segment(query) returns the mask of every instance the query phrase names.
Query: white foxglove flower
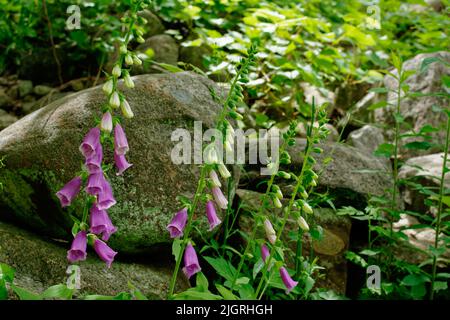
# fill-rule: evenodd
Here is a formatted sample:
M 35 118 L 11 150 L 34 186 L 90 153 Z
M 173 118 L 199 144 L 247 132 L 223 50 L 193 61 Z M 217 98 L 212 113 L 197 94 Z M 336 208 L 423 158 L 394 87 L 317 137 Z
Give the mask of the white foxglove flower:
M 121 45 L 120 48 L 120 53 L 122 54 L 126 54 L 127 53 L 127 49 L 126 45 Z
M 309 226 L 305 219 L 301 216 L 297 219 L 297 222 L 299 226 L 303 231 L 308 232 L 309 230 Z
M 142 65 L 142 61 L 136 56 L 133 56 L 133 63 L 136 65 Z
M 218 169 L 221 176 L 225 179 L 227 179 L 231 177 L 231 174 L 227 168 L 223 163 L 221 163 L 218 165 Z
M 128 53 L 125 57 L 125 60 L 126 64 L 131 66 L 132 64 L 133 66 L 133 59 L 131 55 L 129 54 Z
M 213 170 L 211 170 L 209 176 L 211 180 L 211 182 L 214 187 L 218 187 L 220 188 L 222 186 L 218 176 L 216 172 Z
M 313 210 L 309 204 L 305 201 L 303 201 L 302 207 L 303 211 L 309 214 L 312 214 L 313 212 Z
M 266 236 L 271 244 L 275 244 L 277 236 L 276 237 L 276 233 L 271 223 L 267 218 L 264 222 L 264 227 L 266 235 Z

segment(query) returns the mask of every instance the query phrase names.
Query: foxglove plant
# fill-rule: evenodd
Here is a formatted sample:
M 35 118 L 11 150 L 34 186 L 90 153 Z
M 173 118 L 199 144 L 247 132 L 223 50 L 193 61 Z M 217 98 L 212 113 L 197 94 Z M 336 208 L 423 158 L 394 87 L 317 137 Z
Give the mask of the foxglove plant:
M 75 236 L 67 256 L 70 263 L 85 260 L 87 244 L 91 244 L 99 257 L 110 267 L 117 253 L 105 243 L 117 229 L 113 224 L 106 210 L 110 209 L 116 202 L 107 174 L 111 165 L 103 164 L 103 147 L 113 147 L 114 153 L 114 160 L 117 170 L 117 175 L 121 175 L 133 165 L 126 160 L 126 155 L 130 148 L 121 122 L 120 115 L 116 115 L 115 111 L 120 107 L 124 118 L 129 119 L 134 115 L 130 105 L 118 88 L 118 83 L 121 76 L 127 88 L 133 88 L 134 84 L 125 66 L 130 67 L 134 64 L 141 64 L 140 59 L 132 52 L 128 50 L 128 44 L 133 38 L 141 42 L 142 38 L 142 29 L 137 23 L 147 23 L 144 18 L 138 17 L 137 12 L 147 7 L 149 1 L 143 0 L 131 0 L 131 11 L 121 19 L 126 26 L 126 32 L 119 50 L 119 56 L 112 70 L 111 74 L 107 74 L 107 78 L 102 88 L 107 97 L 108 102 L 102 108 L 102 117 L 98 124 L 89 130 L 78 149 L 85 158 L 83 171 L 65 185 L 56 195 L 59 199 L 63 208 L 69 206 L 80 192 L 82 185 L 86 185 L 86 198 L 83 214 L 81 221 L 74 217 L 75 223 L 71 231 Z
M 181 264 L 184 253 L 184 266 L 183 271 L 188 278 L 199 272 L 201 269 L 190 237 L 190 233 L 193 227 L 193 215 L 201 201 L 206 203 L 206 215 L 210 226 L 209 231 L 215 228 L 222 222 L 217 215 L 215 204 L 219 209 L 227 209 L 229 204 L 221 189 L 222 184 L 217 174 L 217 170 L 224 180 L 230 179 L 231 174 L 223 163 L 219 157 L 214 145 L 210 144 L 204 149 L 205 159 L 205 163 L 201 166 L 199 178 L 196 191 L 192 202 L 184 198 L 184 205 L 187 211 L 187 221 L 185 227 L 182 219 L 177 216 L 181 213 L 177 213 L 167 227 L 172 237 L 182 236 L 182 239 L 176 239 L 173 244 L 173 252 L 176 262 L 169 288 L 169 298 L 173 298 L 176 280 Z M 243 90 L 241 84 L 249 81 L 248 76 L 250 66 L 254 64 L 256 51 L 252 45 L 247 53 L 247 57 L 240 62 L 237 69 L 236 75 L 233 80 L 227 97 L 224 102 L 222 110 L 217 118 L 215 128 L 222 131 L 223 141 L 215 141 L 218 143 L 226 144 L 225 148 L 231 148 L 234 142 L 231 133 L 233 129 L 231 123 L 227 120 L 227 116 L 234 119 L 242 119 L 242 117 L 236 110 L 236 103 L 243 98 L 242 94 Z M 207 187 L 211 190 L 211 194 L 204 194 Z

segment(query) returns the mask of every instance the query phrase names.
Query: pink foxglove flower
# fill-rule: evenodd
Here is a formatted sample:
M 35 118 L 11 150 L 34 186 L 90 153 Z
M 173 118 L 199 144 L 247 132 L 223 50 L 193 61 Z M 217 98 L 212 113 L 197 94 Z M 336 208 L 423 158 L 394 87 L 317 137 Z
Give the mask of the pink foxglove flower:
M 79 232 L 78 232 L 73 241 L 70 249 L 67 254 L 67 258 L 71 264 L 77 261 L 81 261 L 85 260 L 87 255 L 86 251 L 87 245 L 87 234 L 85 231 L 81 231 Z
M 293 280 L 290 276 L 286 268 L 282 267 L 280 269 L 280 275 L 284 284 L 286 287 L 286 293 L 288 294 L 294 288 L 297 286 L 298 282 Z
M 228 203 L 227 199 L 226 199 L 221 190 L 219 187 L 213 187 L 212 189 L 212 193 L 215 200 L 215 201 L 219 207 L 223 209 L 227 209 Z
M 96 195 L 100 194 L 103 190 L 104 183 L 105 179 L 102 171 L 101 171 L 89 175 L 87 182 L 86 191 L 88 194 L 92 195 Z
M 56 193 L 56 195 L 59 199 L 62 207 L 66 207 L 66 206 L 70 205 L 74 198 L 76 197 L 80 190 L 82 181 L 80 177 L 75 177 L 70 181 L 60 190 Z
M 264 244 L 262 244 L 261 247 L 261 256 L 263 261 L 266 262 L 268 261 L 266 261 L 270 255 L 270 253 L 268 247 Z
M 113 195 L 112 189 L 109 183 L 106 179 L 103 179 L 102 187 L 102 191 L 98 194 L 97 201 L 97 208 L 100 210 L 106 210 L 116 204 L 116 201 Z
M 101 130 L 109 133 L 110 132 L 112 131 L 113 125 L 112 120 L 112 116 L 110 112 L 108 111 L 103 114 L 100 125 Z
M 110 267 L 117 253 L 113 250 L 104 242 L 98 239 L 95 239 L 94 244 L 94 249 L 98 255 L 106 264 L 108 268 Z
M 102 146 L 103 145 L 99 144 L 94 154 L 85 160 L 85 165 L 88 170 L 89 174 L 92 174 L 102 172 L 102 165 L 103 155 Z
M 218 187 L 220 188 L 222 186 L 219 178 L 217 174 L 214 170 L 211 170 L 209 174 L 210 179 L 212 184 L 214 187 Z
M 121 175 L 122 173 L 130 167 L 133 165 L 129 163 L 128 163 L 124 155 L 119 155 L 115 153 L 114 154 L 114 158 L 116 166 L 118 170 L 117 175 Z
M 129 150 L 128 142 L 124 131 L 120 124 L 116 124 L 115 128 L 114 129 L 114 142 L 115 152 L 119 155 L 125 155 Z
M 187 221 L 188 215 L 187 209 L 185 208 L 181 210 L 172 218 L 172 219 L 170 223 L 168 224 L 167 229 L 170 233 L 170 237 L 173 238 L 181 237 L 183 234 L 184 229 Z
M 187 276 L 188 280 L 192 276 L 197 273 L 201 270 L 195 250 L 191 244 L 189 243 L 186 247 L 184 254 L 184 268 L 182 269 L 183 273 Z
M 210 226 L 209 231 L 213 230 L 213 229 L 221 223 L 221 221 L 217 215 L 213 200 L 206 203 L 206 213 L 208 221 Z
M 102 238 L 104 241 L 108 241 L 111 235 L 117 231 L 117 229 L 112 223 L 105 209 L 100 211 L 94 203 L 90 211 L 90 232 L 98 235 L 102 234 Z
M 85 158 L 88 158 L 94 155 L 100 143 L 100 128 L 96 127 L 91 129 L 90 130 L 86 135 L 84 138 L 82 143 L 79 148 L 81 153 L 82 153 Z

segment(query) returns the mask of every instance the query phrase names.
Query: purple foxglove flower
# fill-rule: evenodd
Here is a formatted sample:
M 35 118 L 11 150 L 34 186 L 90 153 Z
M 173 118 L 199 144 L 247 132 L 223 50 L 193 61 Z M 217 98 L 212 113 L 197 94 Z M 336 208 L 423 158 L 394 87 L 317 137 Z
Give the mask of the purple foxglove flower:
M 110 185 L 106 179 L 104 179 L 103 182 L 102 187 L 102 191 L 98 194 L 97 201 L 97 208 L 100 210 L 106 210 L 116 204 L 116 201 L 113 195 L 112 189 Z
M 74 198 L 76 197 L 80 190 L 82 181 L 80 177 L 75 177 L 70 181 L 60 190 L 56 193 L 56 195 L 59 199 L 62 207 L 66 207 L 66 206 L 70 205 Z
M 107 111 L 103 114 L 100 125 L 101 130 L 105 131 L 106 132 L 111 132 L 113 127 L 112 118 L 111 113 Z
M 268 248 L 265 244 L 262 244 L 261 247 L 261 256 L 264 262 L 266 262 L 266 261 L 270 255 L 270 252 Z
M 88 158 L 95 154 L 97 148 L 100 143 L 100 128 L 96 127 L 91 129 L 90 130 L 86 135 L 84 138 L 82 143 L 79 148 L 81 153 L 82 153 L 85 158 Z
M 85 260 L 87 255 L 86 251 L 87 245 L 87 235 L 86 231 L 82 231 L 78 232 L 74 239 L 72 243 L 71 248 L 67 253 L 67 258 L 71 264 L 77 261 L 81 261 Z
M 102 233 L 102 240 L 108 241 L 110 236 L 118 230 L 112 223 L 105 209 L 100 211 L 94 203 L 90 211 L 90 232 L 98 235 Z
M 167 229 L 170 233 L 170 238 L 175 238 L 179 237 L 183 235 L 183 231 L 185 227 L 187 221 L 188 215 L 187 209 L 185 208 L 180 211 L 174 216 L 169 224 L 168 223 Z
M 117 175 L 121 175 L 122 173 L 130 167 L 133 165 L 129 163 L 128 163 L 124 155 L 119 155 L 115 153 L 114 154 L 114 158 L 116 166 L 118 170 Z
M 100 258 L 105 262 L 107 266 L 109 269 L 111 265 L 114 260 L 114 256 L 118 253 L 113 250 L 104 242 L 98 239 L 95 239 L 94 244 L 94 249 Z
M 212 189 L 212 193 L 215 200 L 215 201 L 219 207 L 223 209 L 227 209 L 228 202 L 224 195 L 219 187 L 213 187 Z
M 206 204 L 206 213 L 208 221 L 210 226 L 209 231 L 213 230 L 213 229 L 221 223 L 221 220 L 218 218 L 215 207 L 214 206 L 214 202 L 212 201 L 208 201 Z
M 97 195 L 101 193 L 102 192 L 105 179 L 102 171 L 95 173 L 89 175 L 87 183 L 86 192 L 89 194 L 93 195 Z
M 187 276 L 188 279 L 195 274 L 201 270 L 195 250 L 191 244 L 189 243 L 186 247 L 184 254 L 184 268 L 182 269 L 183 273 Z
M 280 275 L 284 284 L 286 287 L 286 293 L 288 294 L 291 290 L 297 286 L 298 282 L 293 280 L 290 276 L 286 268 L 282 267 L 280 269 Z
M 95 154 L 86 159 L 85 166 L 87 167 L 89 174 L 99 173 L 102 172 L 102 168 L 101 163 L 102 165 L 103 155 L 102 146 L 103 145 L 99 144 L 95 152 Z
M 115 128 L 114 129 L 114 140 L 115 152 L 119 155 L 125 155 L 129 150 L 129 148 L 126 136 L 124 131 L 120 124 L 116 124 Z

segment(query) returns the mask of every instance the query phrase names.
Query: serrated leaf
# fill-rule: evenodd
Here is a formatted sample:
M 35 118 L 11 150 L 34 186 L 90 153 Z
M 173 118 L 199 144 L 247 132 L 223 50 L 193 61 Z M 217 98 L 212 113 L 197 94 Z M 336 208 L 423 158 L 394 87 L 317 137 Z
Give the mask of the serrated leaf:
M 42 298 L 55 298 L 68 299 L 72 298 L 73 290 L 68 288 L 65 284 L 59 284 L 50 287 L 43 292 L 42 294 Z
M 216 287 L 219 292 L 225 300 L 238 300 L 238 299 L 231 291 L 219 284 L 216 284 Z
M 21 300 L 42 300 L 42 297 L 39 295 L 28 290 L 17 286 L 13 284 L 11 284 L 11 287 L 14 292 L 19 298 Z

